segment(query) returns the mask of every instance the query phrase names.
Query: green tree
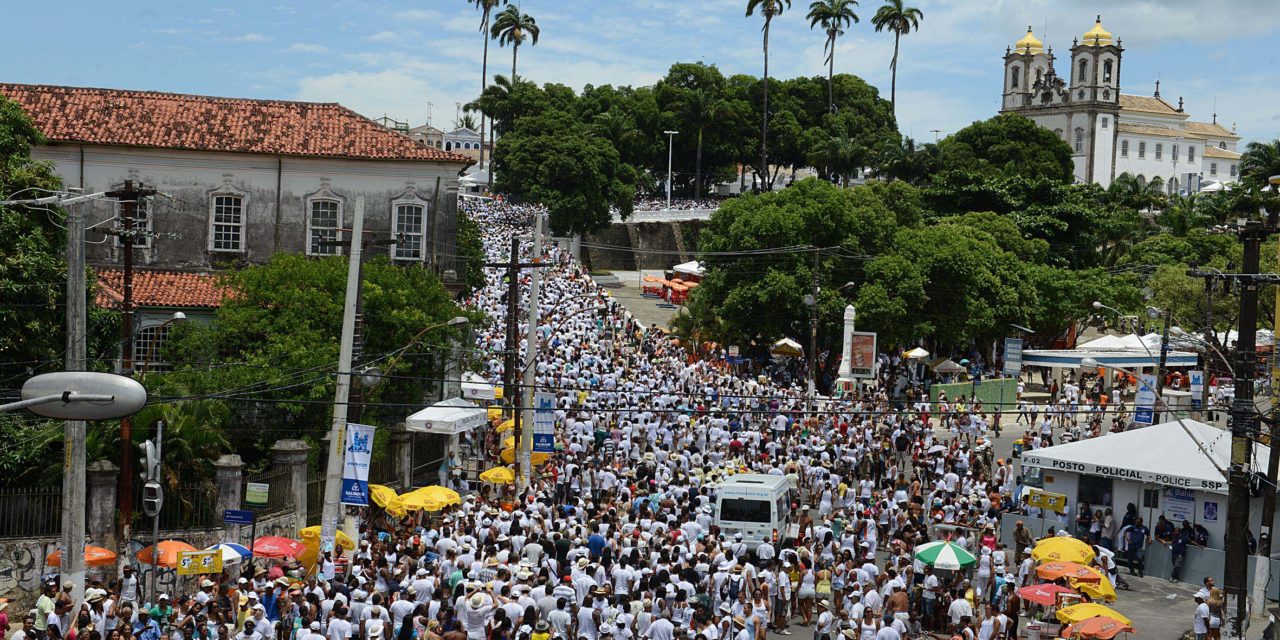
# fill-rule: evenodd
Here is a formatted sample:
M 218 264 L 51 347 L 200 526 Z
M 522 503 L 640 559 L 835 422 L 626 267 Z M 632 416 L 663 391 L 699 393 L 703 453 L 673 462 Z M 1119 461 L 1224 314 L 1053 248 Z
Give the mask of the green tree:
M 746 17 L 752 16 L 758 7 L 764 20 L 762 41 L 764 57 L 763 74 L 763 90 L 761 140 L 760 156 L 761 160 L 761 175 L 768 177 L 769 170 L 768 157 L 769 91 L 769 77 L 768 73 L 769 53 L 769 36 L 772 20 L 783 13 L 784 9 L 790 8 L 791 0 L 747 0 Z M 764 187 L 767 191 L 772 188 L 772 181 L 766 181 Z
M 702 171 L 703 145 L 705 131 L 728 113 L 728 106 L 721 98 L 709 91 L 699 88 L 686 91 L 677 105 L 683 120 L 691 124 L 696 130 L 696 151 L 695 168 L 693 176 L 693 195 L 695 199 L 700 198 L 702 185 L 706 181 Z
M 810 29 L 821 26 L 827 37 L 824 47 L 828 69 L 828 112 L 834 113 L 834 59 L 836 48 L 836 39 L 845 34 L 844 29 L 860 20 L 852 8 L 858 4 L 857 0 L 816 0 L 811 3 L 807 17 L 810 21 Z
M 1280 175 L 1280 139 L 1275 139 L 1269 142 L 1256 141 L 1248 143 L 1244 152 L 1241 157 L 1239 167 L 1241 181 L 1257 187 L 1267 186 L 1270 177 Z
M 885 4 L 879 8 L 871 20 L 877 32 L 888 30 L 894 34 L 894 53 L 890 64 L 891 72 L 891 103 L 896 114 L 896 77 L 898 66 L 898 61 L 900 38 L 919 28 L 919 23 L 923 18 L 923 14 L 918 8 L 905 6 L 904 0 L 886 0 Z
M 468 111 L 464 111 L 455 121 L 454 124 L 455 128 L 464 128 L 472 130 L 476 130 L 480 127 L 474 114 Z
M 540 29 L 533 17 L 526 13 L 522 13 L 517 5 L 510 5 L 498 13 L 491 28 L 491 36 L 499 41 L 502 46 L 511 45 L 513 50 L 512 69 L 511 77 L 513 81 L 518 80 L 517 69 L 518 47 L 528 39 L 531 45 L 536 45 L 540 35 Z
M 938 143 L 942 159 L 939 172 L 958 171 L 971 171 L 1025 176 L 1031 178 L 1045 177 L 1066 184 L 1073 182 L 1074 165 L 1070 147 L 1051 131 L 1020 115 L 1007 113 L 973 123 Z

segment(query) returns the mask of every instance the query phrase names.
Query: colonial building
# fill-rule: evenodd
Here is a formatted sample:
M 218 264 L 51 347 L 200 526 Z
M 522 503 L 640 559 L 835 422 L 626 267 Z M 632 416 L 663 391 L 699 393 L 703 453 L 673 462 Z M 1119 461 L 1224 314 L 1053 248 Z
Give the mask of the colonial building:
M 1053 131 L 1072 147 L 1076 181 L 1108 186 L 1118 175 L 1128 172 L 1144 183 L 1158 180 L 1169 193 L 1193 193 L 1215 182 L 1226 184 L 1237 180 L 1240 153 L 1236 150 L 1240 137 L 1219 124 L 1215 113 L 1212 122 L 1191 122 L 1180 98 L 1176 107 L 1161 97 L 1158 80 L 1152 97 L 1121 93 L 1122 41 L 1104 29 L 1099 16 L 1092 29 L 1073 41 L 1070 51 L 1071 63 L 1064 78 L 1055 69 L 1056 55 L 1028 29 L 1026 35 L 1006 51 L 1001 112 L 1018 113 Z
M 34 158 L 51 161 L 65 186 L 91 193 L 120 188 L 127 179 L 158 190 L 161 194 L 139 204 L 137 225 L 148 233 L 138 238 L 134 262 L 141 268 L 197 272 L 263 262 L 276 252 L 339 256 L 347 250 L 328 241 L 348 241 L 357 197 L 364 196 L 366 231 L 393 244 L 374 247 L 399 263 L 428 265 L 447 281 L 463 270 L 455 261 L 457 176 L 472 160 L 420 143 L 405 134 L 387 129 L 338 104 L 224 98 L 154 92 L 0 83 L 0 93 L 19 103 L 49 141 L 33 150 Z M 118 239 L 90 233 L 87 255 L 91 265 L 117 266 L 123 255 Z M 84 205 L 90 229 L 110 229 L 118 211 L 113 199 Z

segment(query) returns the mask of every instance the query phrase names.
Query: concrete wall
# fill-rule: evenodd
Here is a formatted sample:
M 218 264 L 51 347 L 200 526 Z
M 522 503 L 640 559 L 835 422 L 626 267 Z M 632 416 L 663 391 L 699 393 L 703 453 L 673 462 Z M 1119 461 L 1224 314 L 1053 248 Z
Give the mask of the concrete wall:
M 676 264 L 695 259 L 698 237 L 705 224 L 704 220 L 685 220 L 668 222 L 636 222 L 616 223 L 586 237 L 584 249 L 592 269 L 634 270 L 643 269 L 669 269 Z M 608 248 L 588 245 L 610 245 Z
M 426 211 L 423 261 L 455 254 L 456 198 L 458 164 L 424 162 L 327 159 L 85 145 L 49 145 L 32 150 L 35 158 L 51 161 L 67 187 L 81 187 L 87 193 L 119 188 L 126 179 L 141 182 L 166 194 L 153 198 L 151 231 L 164 236 L 153 239 L 153 247 L 135 252 L 136 266 L 164 268 L 204 269 L 264 262 L 274 252 L 305 253 L 308 249 L 307 214 L 311 198 L 324 197 L 339 200 L 342 226 L 351 227 L 356 196 L 365 196 L 365 229 L 384 239 L 393 232 L 392 207 L 395 200 L 418 199 Z M 243 251 L 236 252 L 210 250 L 211 193 L 229 191 L 244 197 Z M 88 245 L 88 262 L 97 265 L 120 263 L 121 251 L 112 237 L 103 243 Z M 91 228 L 117 214 L 116 202 L 108 200 L 83 205 Z

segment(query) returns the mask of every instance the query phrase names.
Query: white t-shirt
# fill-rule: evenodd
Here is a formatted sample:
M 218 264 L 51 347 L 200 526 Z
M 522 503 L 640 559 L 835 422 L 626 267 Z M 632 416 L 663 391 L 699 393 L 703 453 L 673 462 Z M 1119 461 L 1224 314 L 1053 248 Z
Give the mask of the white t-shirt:
M 1210 614 L 1209 606 L 1206 603 L 1202 602 L 1197 605 L 1193 621 L 1193 631 L 1197 634 L 1204 634 L 1208 633 L 1208 625 Z

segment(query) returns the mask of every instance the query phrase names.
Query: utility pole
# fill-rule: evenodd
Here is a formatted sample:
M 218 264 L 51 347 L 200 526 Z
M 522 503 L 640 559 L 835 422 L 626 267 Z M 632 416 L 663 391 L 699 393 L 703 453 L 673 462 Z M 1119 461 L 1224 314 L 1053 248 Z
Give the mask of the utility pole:
M 1169 336 L 1172 317 L 1172 312 L 1166 309 L 1158 311 L 1163 317 L 1163 324 L 1160 348 L 1160 355 L 1158 361 L 1156 376 L 1156 390 L 1157 396 L 1163 398 L 1164 382 L 1167 370 L 1167 359 L 1169 348 Z M 1160 420 L 1156 422 L 1161 422 L 1164 420 Z
M 133 324 L 133 257 L 134 237 L 139 234 L 134 225 L 138 202 L 143 198 L 155 195 L 157 190 L 144 188 L 140 182 L 136 189 L 132 180 L 126 180 L 122 189 L 107 192 L 107 196 L 119 200 L 121 226 L 115 233 L 119 236 L 122 247 L 123 266 L 122 287 L 122 351 L 121 374 L 132 376 Z M 121 418 L 120 440 L 121 469 L 118 490 L 118 500 L 122 526 L 122 542 L 127 542 L 132 519 L 133 499 L 133 479 L 132 422 L 130 417 Z
M 1210 365 L 1211 361 L 1210 354 L 1214 346 L 1215 338 L 1213 324 L 1213 298 L 1214 284 L 1213 280 L 1205 278 L 1206 305 L 1204 338 L 1205 342 L 1203 376 L 1201 394 L 1202 419 L 1210 414 L 1209 403 L 1209 394 Z M 1280 305 L 1280 291 L 1277 291 L 1277 301 Z
M 339 502 L 351 381 L 351 370 L 354 348 L 357 300 L 359 295 L 364 216 L 364 196 L 357 196 L 351 239 L 337 377 L 336 381 L 333 420 L 329 436 L 330 440 L 321 528 L 321 551 L 333 551 L 335 547 L 340 508 Z
M 77 604 L 84 601 L 85 579 L 85 567 L 84 563 L 86 496 L 86 422 L 82 420 L 67 420 L 64 429 L 64 460 L 62 518 L 62 551 L 61 574 L 64 584 L 73 584 L 72 602 Z M 85 263 L 85 217 L 79 206 L 66 207 L 68 269 L 66 297 L 66 354 L 64 367 L 65 371 L 84 371 L 86 366 L 87 338 Z
M 812 276 L 810 315 L 810 335 L 808 359 L 809 376 L 808 389 L 808 406 L 811 415 L 815 406 L 817 367 L 816 351 L 817 347 L 819 287 L 818 274 L 819 254 L 816 250 L 813 257 Z
M 531 457 L 532 453 L 534 417 L 534 364 L 538 353 L 538 322 L 540 318 L 540 268 L 534 267 L 531 271 L 531 283 L 529 299 L 526 354 L 523 372 L 523 387 L 520 393 L 520 406 L 517 410 L 523 413 L 522 428 L 519 433 L 517 491 L 523 493 L 529 485 L 532 471 Z M 545 214 L 535 214 L 533 220 L 534 225 L 532 237 L 531 262 L 535 265 L 542 265 L 542 226 Z
M 1275 533 L 1272 529 L 1276 508 L 1276 491 L 1272 490 L 1280 477 L 1278 470 L 1280 466 L 1280 429 L 1277 423 L 1280 416 L 1280 356 L 1273 347 L 1269 363 L 1271 389 L 1270 393 L 1271 397 L 1269 433 L 1269 462 L 1267 470 L 1268 483 L 1263 492 L 1262 518 L 1257 550 L 1260 562 L 1265 558 L 1270 558 Z M 1276 287 L 1275 296 L 1276 325 L 1272 328 L 1280 332 L 1280 287 Z M 1277 269 L 1280 270 L 1280 245 L 1277 245 Z

